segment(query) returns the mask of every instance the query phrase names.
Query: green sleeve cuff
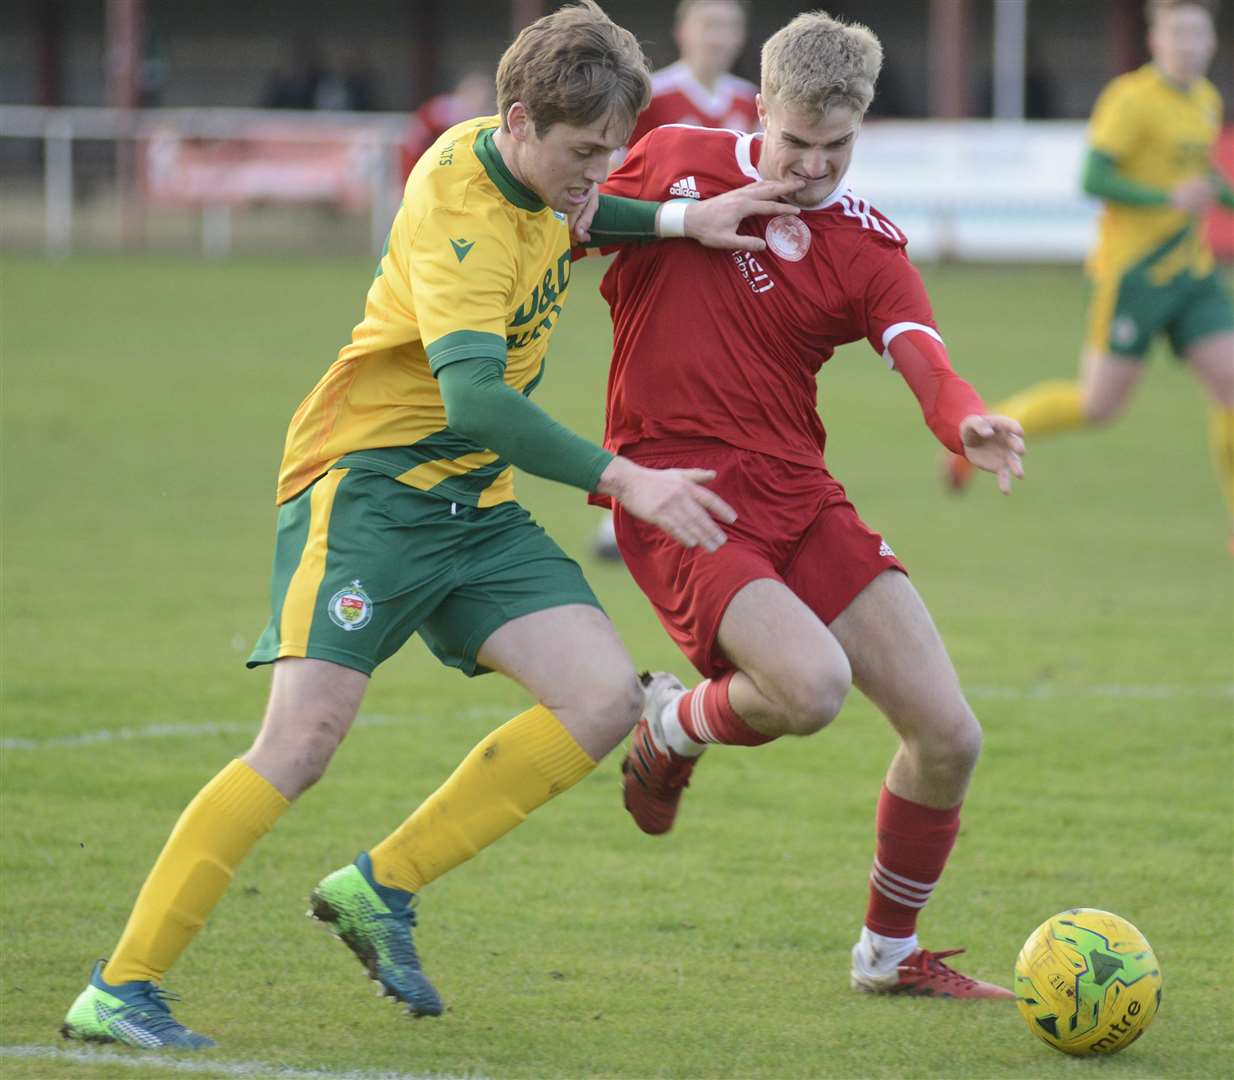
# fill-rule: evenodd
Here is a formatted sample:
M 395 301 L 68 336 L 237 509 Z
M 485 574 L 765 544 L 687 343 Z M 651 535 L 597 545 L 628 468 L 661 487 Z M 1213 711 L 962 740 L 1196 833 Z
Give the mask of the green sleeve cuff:
M 504 338 L 491 333 L 468 330 L 458 330 L 445 335 L 425 346 L 431 372 L 435 375 L 444 367 L 460 360 L 476 358 L 489 358 L 497 361 L 503 371 L 506 363 L 506 343 Z
M 656 219 L 661 203 L 601 194 L 597 211 L 590 228 L 591 239 L 588 243 L 593 245 L 656 239 Z
M 1234 209 L 1234 190 L 1224 176 L 1214 168 L 1211 175 L 1216 186 L 1218 202 L 1226 209 Z
M 1114 159 L 1095 149 L 1090 151 L 1086 160 L 1083 178 L 1083 189 L 1087 194 L 1112 202 L 1145 207 L 1170 205 L 1170 196 L 1168 192 L 1130 179 L 1120 172 Z

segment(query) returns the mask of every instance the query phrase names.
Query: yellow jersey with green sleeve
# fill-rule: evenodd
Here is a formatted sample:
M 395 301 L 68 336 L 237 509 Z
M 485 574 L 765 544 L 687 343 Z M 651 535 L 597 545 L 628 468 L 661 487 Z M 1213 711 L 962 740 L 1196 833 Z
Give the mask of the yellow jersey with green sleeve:
M 1151 62 L 1112 81 L 1100 94 L 1089 124 L 1090 149 L 1111 159 L 1119 172 L 1130 180 L 1167 191 L 1183 180 L 1207 174 L 1222 118 L 1222 101 L 1218 91 L 1209 80 L 1200 77 L 1185 87 L 1173 82 Z M 1101 216 L 1097 243 L 1089 258 L 1089 270 L 1095 276 L 1120 275 L 1138 263 L 1153 262 L 1152 275 L 1162 285 L 1186 270 L 1199 278 L 1213 269 L 1213 256 L 1204 239 L 1201 222 L 1187 212 L 1170 206 L 1139 206 L 1106 201 Z
M 550 335 L 564 304 L 571 271 L 570 239 L 565 216 L 549 208 L 509 172 L 492 141 L 500 118 L 483 116 L 447 130 L 413 168 L 366 301 L 364 317 L 334 363 L 295 412 L 288 431 L 277 491 L 278 504 L 288 501 L 337 463 L 383 472 L 409 486 L 466 505 L 486 507 L 514 499 L 511 466 L 493 452 L 450 431 L 435 373 L 458 360 L 491 357 L 503 365 L 505 383 L 528 395 L 541 379 Z

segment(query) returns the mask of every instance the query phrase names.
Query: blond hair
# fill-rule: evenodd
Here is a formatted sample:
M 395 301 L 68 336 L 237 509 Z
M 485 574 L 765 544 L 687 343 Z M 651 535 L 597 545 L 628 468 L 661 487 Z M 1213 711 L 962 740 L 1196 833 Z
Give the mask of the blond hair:
M 847 23 L 821 10 L 799 14 L 764 43 L 761 56 L 761 94 L 787 105 L 823 115 L 838 106 L 848 107 L 861 116 L 873 101 L 875 84 L 882 65 L 883 51 L 879 40 L 868 27 L 858 23 Z
M 516 101 L 524 104 L 539 136 L 558 122 L 583 127 L 611 114 L 630 128 L 650 100 L 650 79 L 648 61 L 635 35 L 614 23 L 593 0 L 582 0 L 537 20 L 523 29 L 501 58 L 496 77 L 497 102 L 505 129 L 508 110 Z

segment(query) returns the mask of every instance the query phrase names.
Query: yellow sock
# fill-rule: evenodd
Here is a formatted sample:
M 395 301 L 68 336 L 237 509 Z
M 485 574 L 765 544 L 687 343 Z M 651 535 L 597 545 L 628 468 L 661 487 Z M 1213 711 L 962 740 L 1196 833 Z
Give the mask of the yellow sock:
M 238 759 L 231 762 L 204 787 L 183 812 L 143 886 L 118 945 L 102 974 L 105 981 L 115 984 L 136 980 L 160 981 L 203 924 L 229 884 L 236 868 L 259 838 L 270 829 L 289 804 L 282 794 L 249 766 Z
M 1210 410 L 1209 435 L 1211 449 L 1224 496 L 1234 511 L 1234 409 L 1214 405 Z
M 538 705 L 509 721 L 478 744 L 443 785 L 430 795 L 398 829 L 369 852 L 375 878 L 381 884 L 415 892 L 469 858 L 522 822 L 530 812 L 575 784 L 597 766 L 550 711 Z
M 1026 435 L 1037 435 L 1074 429 L 1083 426 L 1085 422 L 1082 410 L 1080 385 L 1076 382 L 1057 380 L 1037 384 L 1013 396 L 991 410 L 994 414 L 1008 416 L 1020 422 Z

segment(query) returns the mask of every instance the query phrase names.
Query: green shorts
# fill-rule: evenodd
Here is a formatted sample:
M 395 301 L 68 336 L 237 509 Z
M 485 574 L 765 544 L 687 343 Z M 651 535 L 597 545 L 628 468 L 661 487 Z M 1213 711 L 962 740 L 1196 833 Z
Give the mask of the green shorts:
M 279 508 L 272 588 L 272 617 L 247 663 L 250 668 L 287 656 L 324 659 L 369 674 L 417 632 L 441 662 L 471 675 L 483 673 L 475 655 L 497 628 L 520 616 L 569 603 L 601 607 L 578 567 L 516 501 L 481 509 L 456 503 L 411 488 L 385 475 L 356 468 L 335 468 Z
M 1136 266 L 1123 275 L 1096 281 L 1090 313 L 1089 346 L 1096 351 L 1107 352 L 1131 359 L 1142 359 L 1158 333 L 1165 333 L 1175 356 L 1182 360 L 1191 344 L 1213 334 L 1234 331 L 1234 304 L 1215 270 L 1199 278 L 1184 270 L 1167 283 L 1157 284 L 1152 279 L 1149 267 Z

